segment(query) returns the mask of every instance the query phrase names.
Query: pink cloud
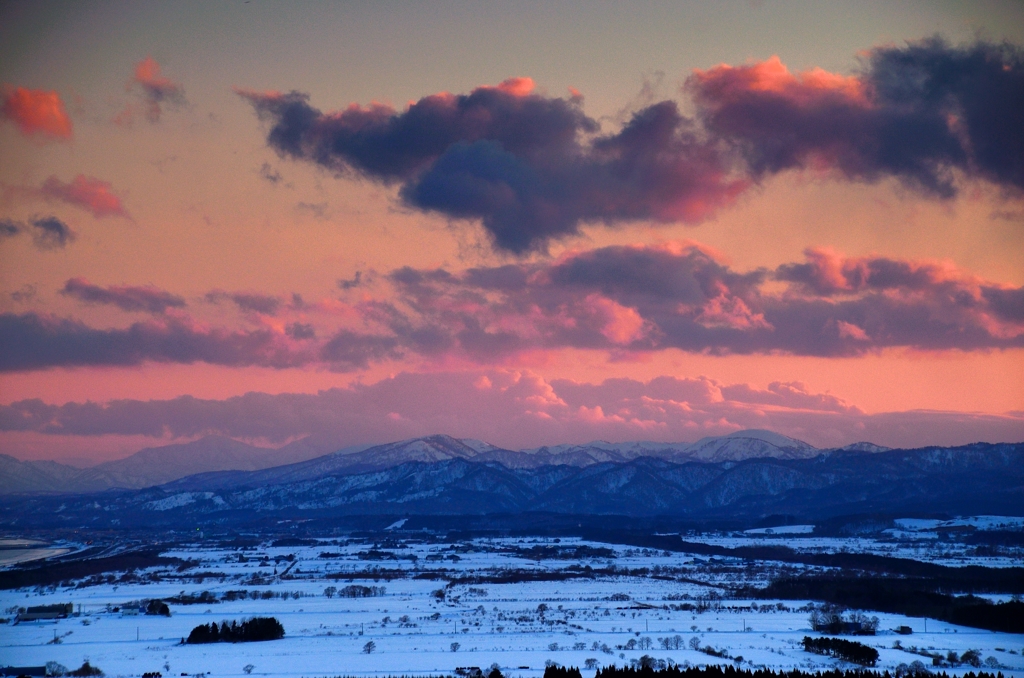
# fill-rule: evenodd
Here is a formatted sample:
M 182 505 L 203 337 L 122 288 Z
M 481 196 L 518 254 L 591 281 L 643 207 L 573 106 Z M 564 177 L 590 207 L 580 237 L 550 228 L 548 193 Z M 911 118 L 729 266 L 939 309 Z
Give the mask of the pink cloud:
M 866 440 L 888 446 L 956 445 L 978 441 L 1019 441 L 1024 439 L 1024 417 L 1018 414 L 990 415 L 950 412 L 889 412 L 871 415 L 832 395 L 812 392 L 800 383 L 771 383 L 766 389 L 748 384 L 725 384 L 705 378 L 689 379 L 662 377 L 649 381 L 613 379 L 597 383 L 545 379 L 531 372 L 516 369 L 421 374 L 403 373 L 372 384 L 359 383 L 309 394 L 287 393 L 279 394 L 251 393 L 222 400 L 205 400 L 189 397 L 151 401 L 118 400 L 107 403 L 46 404 L 36 399 L 0 406 L 0 431 L 86 437 L 104 435 L 186 438 L 211 433 L 280 443 L 306 434 L 336 444 L 379 443 L 437 433 L 476 438 L 512 448 L 603 440 L 693 441 L 706 435 L 720 435 L 747 428 L 767 428 L 825 448 Z
M 40 194 L 45 198 L 59 201 L 82 208 L 92 213 L 94 217 L 99 218 L 110 216 L 129 217 L 120 199 L 114 192 L 111 183 L 97 178 L 79 174 L 69 183 L 62 182 L 55 176 L 50 176 L 43 184 L 39 190 Z
M 755 178 L 790 169 L 826 168 L 842 179 L 871 182 L 891 176 L 924 193 L 947 198 L 959 192 L 957 171 L 963 176 L 981 178 L 1017 191 L 1024 189 L 1024 161 L 1021 154 L 1023 129 L 1024 53 L 1019 46 L 978 42 L 963 46 L 952 46 L 937 37 L 908 44 L 875 48 L 864 53 L 862 71 L 849 76 L 814 69 L 798 74 L 791 73 L 777 57 L 738 67 L 724 65 L 694 72 L 687 83 L 706 131 L 739 149 Z
M 73 129 L 71 120 L 57 91 L 33 90 L 22 87 L 11 88 L 5 85 L 0 110 L 3 117 L 13 121 L 24 136 L 49 138 L 55 140 L 67 140 L 72 137 Z

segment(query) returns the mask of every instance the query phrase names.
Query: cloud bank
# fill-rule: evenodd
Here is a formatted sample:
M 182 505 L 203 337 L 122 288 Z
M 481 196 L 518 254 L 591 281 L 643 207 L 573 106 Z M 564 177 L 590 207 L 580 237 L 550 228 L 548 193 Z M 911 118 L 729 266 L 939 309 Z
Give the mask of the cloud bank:
M 513 448 L 569 442 L 644 440 L 692 441 L 706 435 L 720 435 L 747 428 L 768 428 L 826 448 L 866 440 L 890 446 L 914 446 L 930 444 L 963 444 L 979 440 L 1014 441 L 1024 440 L 1024 419 L 1019 415 L 987 415 L 935 412 L 867 414 L 834 396 L 810 392 L 800 383 L 774 383 L 765 388 L 700 379 L 658 378 L 648 382 L 616 378 L 595 385 L 564 380 L 547 381 L 530 372 L 491 370 L 484 372 L 400 374 L 371 385 L 361 384 L 309 394 L 247 394 L 222 400 L 203 400 L 187 396 L 161 401 L 118 400 L 103 404 L 89 402 L 52 405 L 31 399 L 0 407 L 0 431 L 79 436 L 142 435 L 157 438 L 186 438 L 212 433 L 279 443 L 307 434 L 338 446 L 385 442 L 441 432 L 461 437 L 472 437 Z
M 735 270 L 695 243 L 672 243 L 658 246 L 615 246 L 568 254 L 557 260 L 452 271 L 403 267 L 386 274 L 372 292 L 360 287 L 359 301 L 284 305 L 280 298 L 256 293 L 210 292 L 207 301 L 231 300 L 255 329 L 206 328 L 183 316 L 162 318 L 121 329 L 96 329 L 78 321 L 28 314 L 0 316 L 0 372 L 80 365 L 132 365 L 147 361 L 288 367 L 317 364 L 346 372 L 411 356 L 442 362 L 452 359 L 479 364 L 510 364 L 521 353 L 567 349 L 599 350 L 621 359 L 673 349 L 694 353 L 850 357 L 891 349 L 979 351 L 1024 348 L 1024 289 L 986 281 L 945 263 L 873 257 L 848 257 L 827 249 L 808 248 L 804 261 L 781 265 L 776 269 Z M 185 305 L 180 297 L 151 287 L 97 287 L 80 278 L 66 282 L 63 293 L 85 302 L 111 304 L 124 310 L 160 313 Z
M 1024 52 L 1018 46 L 980 42 L 960 48 L 935 38 L 901 47 L 880 47 L 866 54 L 864 71 L 847 77 L 818 69 L 792 75 L 778 58 L 738 67 L 724 65 L 692 74 L 685 88 L 696 110 L 696 121 L 682 115 L 675 101 L 659 101 L 636 112 L 617 133 L 602 133 L 598 122 L 584 114 L 578 93 L 562 99 L 536 93 L 529 78 L 516 78 L 462 95 L 443 93 L 425 97 L 401 111 L 380 103 L 325 112 L 311 106 L 308 94 L 236 90 L 269 126 L 267 144 L 286 157 L 314 163 L 340 175 L 353 174 L 399 187 L 399 196 L 408 206 L 458 219 L 479 220 L 497 248 L 515 254 L 544 248 L 550 240 L 576 234 L 583 223 L 617 224 L 633 221 L 696 223 L 708 219 L 752 185 L 779 171 L 809 168 L 824 169 L 845 180 L 872 182 L 891 176 L 928 196 L 955 196 L 959 176 L 985 180 L 1015 192 L 1024 187 Z
M 76 320 L 31 313 L 20 314 L 0 313 L 0 372 L 25 371 L 54 367 L 101 366 L 132 366 L 146 362 L 190 364 L 196 362 L 239 367 L 253 365 L 279 368 L 294 367 L 312 362 L 313 356 L 293 346 L 284 333 L 261 328 L 238 330 L 205 327 L 187 318 L 170 317 L 135 323 L 126 328 L 97 329 Z M 83 297 L 94 295 L 116 305 L 129 304 L 130 291 L 112 292 L 73 283 L 73 295 Z

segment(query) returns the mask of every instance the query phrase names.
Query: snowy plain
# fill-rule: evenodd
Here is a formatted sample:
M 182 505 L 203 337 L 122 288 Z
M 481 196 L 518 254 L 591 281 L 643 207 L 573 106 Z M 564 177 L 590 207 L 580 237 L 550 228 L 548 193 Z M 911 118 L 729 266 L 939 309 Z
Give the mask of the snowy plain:
M 361 676 L 450 674 L 458 667 L 499 665 L 507 676 L 541 676 L 547 661 L 582 667 L 592 658 L 598 666 L 625 665 L 644 654 L 696 665 L 715 663 L 754 667 L 820 669 L 853 665 L 802 651 L 800 641 L 810 632 L 806 602 L 731 599 L 730 586 L 767 583 L 772 576 L 806 566 L 764 562 L 755 567 L 740 559 L 696 556 L 571 539 L 517 538 L 446 542 L 396 532 L 385 541 L 326 539 L 297 546 L 273 546 L 270 541 L 246 546 L 184 545 L 162 554 L 187 561 L 187 566 L 152 568 L 94 584 L 0 591 L 0 610 L 11 620 L 0 626 L 0 665 L 40 665 L 52 660 L 74 669 L 87 659 L 111 676 L 137 676 L 156 670 L 167 676 L 244 676 L 248 665 L 253 676 Z M 1024 678 L 1024 636 L 979 630 L 938 621 L 867 611 L 880 617 L 880 635 L 856 639 L 879 649 L 879 670 L 927 660 L 910 647 L 941 653 L 975 650 L 1005 675 Z M 283 640 L 241 644 L 181 645 L 195 625 L 253 616 L 274 616 L 287 631 Z M 823 538 L 785 534 L 732 534 L 686 539 L 731 546 L 765 542 L 802 549 L 873 551 L 889 544 L 864 538 Z M 884 553 L 949 564 L 1021 565 L 1017 556 L 995 560 L 954 552 L 922 535 L 920 548 L 909 544 Z M 75 606 L 76 615 L 57 621 L 12 623 L 18 607 L 69 602 Z M 169 600 L 171 617 L 125 614 L 125 605 L 151 599 Z M 325 595 L 325 588 L 351 586 L 384 587 L 384 595 L 358 598 Z M 695 636 L 701 645 L 727 651 L 731 658 L 713 657 L 688 647 Z M 538 581 L 502 582 L 514 572 Z M 228 591 L 247 591 L 246 599 L 225 600 Z M 912 636 L 896 635 L 899 626 L 912 627 Z M 177 603 L 204 593 L 206 602 Z M 934 526 L 904 525 L 907 530 L 925 530 Z M 962 674 L 972 669 L 965 666 L 945 671 Z M 683 604 L 697 605 L 700 610 L 681 610 Z M 374 652 L 363 651 L 372 640 Z

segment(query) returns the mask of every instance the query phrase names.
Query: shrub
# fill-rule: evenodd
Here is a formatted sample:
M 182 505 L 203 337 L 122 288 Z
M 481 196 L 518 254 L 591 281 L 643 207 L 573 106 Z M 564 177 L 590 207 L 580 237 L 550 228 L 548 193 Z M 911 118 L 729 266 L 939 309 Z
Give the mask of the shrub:
M 104 675 L 102 670 L 99 668 L 91 665 L 88 660 L 85 660 L 81 667 L 67 673 L 66 675 L 78 677 L 100 676 Z

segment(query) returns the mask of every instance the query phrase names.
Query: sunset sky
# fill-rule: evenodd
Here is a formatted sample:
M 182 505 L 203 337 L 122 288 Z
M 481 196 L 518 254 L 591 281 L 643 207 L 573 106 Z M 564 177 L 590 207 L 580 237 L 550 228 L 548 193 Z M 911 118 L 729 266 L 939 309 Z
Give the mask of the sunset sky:
M 311 434 L 326 449 L 444 432 L 515 448 L 595 440 L 689 441 L 748 428 L 770 429 L 824 447 L 863 441 L 902 447 L 1024 440 L 1024 2 L 567 2 L 269 3 L 254 1 L 217 3 L 7 2 L 0 9 L 0 452 L 20 458 L 87 464 L 214 433 L 273 447 Z

